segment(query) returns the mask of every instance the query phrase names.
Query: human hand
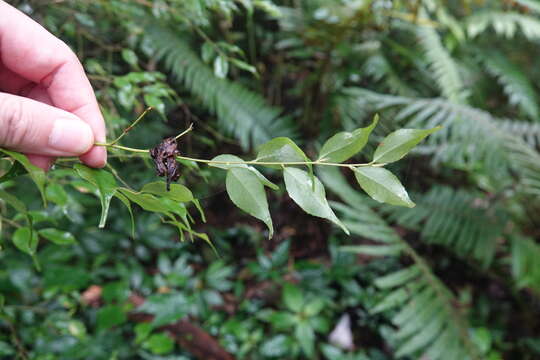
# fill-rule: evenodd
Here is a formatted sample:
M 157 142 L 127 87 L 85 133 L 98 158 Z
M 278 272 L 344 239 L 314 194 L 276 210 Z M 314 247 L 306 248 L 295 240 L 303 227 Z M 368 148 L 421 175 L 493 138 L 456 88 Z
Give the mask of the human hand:
M 80 156 L 81 161 L 92 167 L 103 167 L 106 162 L 106 149 L 100 146 L 93 146 L 94 142 L 105 142 L 105 130 L 104 121 L 91 86 L 78 59 L 68 46 L 21 12 L 0 0 L 0 146 L 27 154 L 32 163 L 46 170 L 57 156 Z

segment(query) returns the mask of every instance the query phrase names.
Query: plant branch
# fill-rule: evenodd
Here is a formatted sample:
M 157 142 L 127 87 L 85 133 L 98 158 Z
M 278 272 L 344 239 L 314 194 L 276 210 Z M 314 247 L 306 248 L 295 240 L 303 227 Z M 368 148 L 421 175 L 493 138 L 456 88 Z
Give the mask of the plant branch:
M 5 322 L 11 334 L 11 339 L 15 346 L 17 350 L 17 358 L 20 359 L 25 360 L 29 360 L 28 353 L 17 333 L 17 331 L 15 327 L 11 318 L 6 315 L 2 314 L 0 316 Z
M 188 133 L 193 130 L 193 124 L 189 124 L 191 125 L 184 131 L 175 137 L 175 140 L 177 140 Z
M 257 165 L 280 166 L 312 165 L 347 167 L 351 168 L 358 167 L 365 167 L 369 166 L 380 167 L 387 165 L 383 163 L 375 163 L 371 162 L 367 163 L 356 163 L 348 164 L 341 163 L 323 162 L 319 160 L 313 161 L 278 162 L 268 162 L 255 160 L 245 161 L 220 161 L 195 158 L 185 156 L 177 155 L 176 158 L 182 160 L 190 161 L 212 165 L 214 164 L 219 165 Z M 95 143 L 94 146 L 104 146 L 109 148 L 121 150 L 138 153 L 149 153 L 149 149 L 140 149 L 117 145 L 110 143 Z M 179 135 L 184 135 L 189 129 Z
M 138 124 L 147 113 L 153 109 L 152 107 L 149 107 L 145 109 L 145 110 L 133 123 L 123 130 L 122 134 L 110 143 L 107 145 L 114 145 L 123 137 L 134 127 Z

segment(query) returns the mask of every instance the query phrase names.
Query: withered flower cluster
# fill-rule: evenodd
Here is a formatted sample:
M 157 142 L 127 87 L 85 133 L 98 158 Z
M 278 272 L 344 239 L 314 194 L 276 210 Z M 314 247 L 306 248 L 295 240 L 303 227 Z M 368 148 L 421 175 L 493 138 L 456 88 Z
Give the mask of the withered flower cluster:
M 166 176 L 167 191 L 170 191 L 170 183 L 178 180 L 180 176 L 179 165 L 175 157 L 181 152 L 177 149 L 178 145 L 176 140 L 173 136 L 169 138 L 166 138 L 156 146 L 150 150 L 150 154 L 154 162 L 157 174 L 160 177 Z

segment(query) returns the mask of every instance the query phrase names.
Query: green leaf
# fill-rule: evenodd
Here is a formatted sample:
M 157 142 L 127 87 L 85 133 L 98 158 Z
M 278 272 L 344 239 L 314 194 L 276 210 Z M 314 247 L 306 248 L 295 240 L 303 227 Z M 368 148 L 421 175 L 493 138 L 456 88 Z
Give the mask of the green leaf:
M 0 356 L 6 356 L 15 355 L 15 350 L 12 346 L 7 343 L 3 341 L 0 341 Z
M 307 213 L 311 215 L 327 219 L 331 221 L 342 228 L 345 233 L 349 234 L 348 230 L 340 220 L 336 216 L 330 207 L 327 200 L 324 187 L 317 177 L 313 177 L 313 180 L 307 172 L 297 168 L 287 167 L 284 171 L 284 178 L 287 191 L 292 200 L 297 204 Z
M 381 202 L 396 205 L 404 206 L 412 208 L 416 205 L 410 200 L 407 192 L 397 177 L 387 170 L 381 167 L 359 167 L 354 169 L 354 174 L 359 184 L 366 193 L 375 200 Z
M 390 288 L 402 285 L 410 281 L 415 278 L 420 274 L 420 269 L 416 266 L 410 266 L 410 267 L 397 271 L 379 278 L 375 279 L 375 285 L 381 289 Z
M 165 104 L 160 97 L 159 99 L 159 97 L 149 94 L 145 94 L 144 97 L 144 101 L 146 105 L 155 109 L 163 116 L 165 115 L 165 109 L 166 111 Z
M 16 161 L 14 161 L 12 165 L 8 171 L 3 175 L 0 178 L 0 184 L 9 180 L 11 180 L 21 175 L 23 175 L 27 173 L 26 169 L 24 167 L 20 162 Z
M 297 324 L 295 331 L 295 336 L 305 354 L 306 354 L 308 358 L 312 358 L 314 351 L 314 344 L 315 338 L 314 331 L 307 321 L 303 321 Z
M 135 237 L 135 224 L 133 212 L 131 207 L 131 203 L 128 198 L 119 192 L 115 192 L 115 197 L 119 199 L 125 206 L 128 210 L 130 216 L 131 228 L 131 235 L 134 239 Z
M 208 288 L 212 288 L 221 291 L 228 291 L 232 287 L 232 283 L 226 278 L 230 278 L 233 272 L 233 268 L 225 265 L 223 261 L 219 260 L 214 262 L 210 265 L 206 271 L 205 278 L 205 284 Z
M 68 196 L 62 185 L 61 185 L 57 183 L 52 183 L 47 186 L 45 191 L 47 199 L 60 206 L 64 206 L 67 204 L 68 200 Z
M 170 191 L 167 191 L 166 187 L 166 183 L 162 181 L 156 181 L 144 185 L 140 192 L 143 193 L 149 193 L 172 199 L 179 202 L 189 202 L 193 200 L 193 196 L 191 191 L 186 187 L 182 185 L 178 184 L 170 184 Z
M 55 290 L 60 290 L 63 292 L 68 293 L 74 291 L 88 288 L 92 279 L 89 271 L 85 268 L 81 266 L 78 267 L 73 265 L 56 265 L 52 262 L 49 262 L 45 268 L 43 282 L 46 291 Z
M 138 58 L 136 54 L 133 50 L 129 49 L 123 49 L 121 53 L 122 58 L 129 64 L 135 67 L 138 67 Z
M 126 301 L 131 293 L 130 288 L 128 283 L 123 281 L 116 281 L 114 282 L 110 282 L 102 287 L 102 297 L 105 303 L 109 304 L 115 302 L 120 303 Z
M 70 335 L 80 340 L 82 340 L 86 337 L 87 333 L 87 330 L 85 326 L 82 321 L 76 320 L 70 320 L 68 326 L 68 330 Z
M 214 164 L 210 163 L 209 166 L 215 167 L 227 170 L 233 168 L 244 168 L 249 170 L 255 174 L 264 185 L 274 190 L 278 190 L 279 188 L 277 185 L 271 182 L 261 173 L 254 167 L 246 164 L 239 164 L 239 162 L 243 162 L 243 160 L 235 155 L 223 154 L 224 155 L 219 155 L 213 158 L 211 161 L 222 162 L 227 162 L 224 164 Z M 232 163 L 226 163 L 230 161 Z
M 114 326 L 120 325 L 126 322 L 127 318 L 125 313 L 121 306 L 115 305 L 108 305 L 99 309 L 97 313 L 97 319 L 96 317 L 97 326 L 99 330 L 104 330 L 112 328 Z
M 492 348 L 493 343 L 492 334 L 487 328 L 483 327 L 472 328 L 471 335 L 471 339 L 477 346 L 482 353 L 485 354 Z
M 27 209 L 25 204 L 16 197 L 11 194 L 4 191 L 5 190 L 0 190 L 0 199 L 4 200 L 5 202 L 11 206 L 18 212 L 22 214 L 27 214 Z
M 252 2 L 256 7 L 267 13 L 269 15 L 275 18 L 279 18 L 283 17 L 283 13 L 280 7 L 272 2 L 271 0 L 256 0 Z
M 273 237 L 273 226 L 263 185 L 259 179 L 254 173 L 247 169 L 239 168 L 233 168 L 227 171 L 226 184 L 227 192 L 232 202 L 239 208 L 262 221 L 266 224 L 269 230 L 269 238 Z
M 168 198 L 160 197 L 158 197 L 157 200 L 162 203 L 165 207 L 169 209 L 169 211 L 182 217 L 182 219 L 186 219 L 187 213 L 187 209 L 185 204 L 180 202 L 175 201 Z
M 364 245 L 344 246 L 340 247 L 340 251 L 359 254 L 363 254 L 373 256 L 397 256 L 404 248 L 402 244 L 393 244 L 391 245 Z
M 206 63 L 210 63 L 212 59 L 213 59 L 215 55 L 215 51 L 213 43 L 205 42 L 202 47 L 201 50 L 201 54 L 202 60 Z
M 245 54 L 243 50 L 238 46 L 227 42 L 221 41 L 217 43 L 219 47 L 228 52 L 234 54 L 238 54 L 243 57 L 245 56 Z
M 279 137 L 271 140 L 260 147 L 255 161 L 260 162 L 308 162 L 309 158 L 304 153 L 291 139 L 284 137 Z M 272 165 L 271 167 L 279 168 L 279 165 Z
M 273 328 L 277 330 L 285 330 L 294 327 L 296 323 L 295 319 L 289 311 L 271 311 L 266 318 L 261 319 L 271 323 Z
M 331 330 L 330 327 L 331 326 L 329 318 L 320 314 L 316 316 L 312 316 L 307 319 L 308 322 L 315 332 L 327 333 Z
M 411 294 L 410 288 L 406 287 L 401 287 L 396 289 L 388 295 L 382 300 L 374 307 L 369 311 L 374 314 L 382 312 L 396 307 L 402 305 L 410 298 Z
M 202 221 L 205 222 L 206 222 L 206 218 L 203 210 L 198 199 L 193 199 L 192 202 L 194 206 L 195 206 L 198 211 Z
M 248 0 L 239 0 L 240 3 L 245 7 L 247 11 L 247 14 L 250 18 L 253 14 L 253 10 L 254 12 L 253 5 L 252 1 Z
M 142 208 L 147 211 L 153 212 L 157 212 L 169 215 L 170 213 L 170 206 L 166 205 L 153 195 L 138 192 L 125 188 L 121 187 L 117 189 L 119 192 L 130 200 L 138 205 Z
M 440 307 L 434 307 L 430 304 L 428 308 L 429 312 L 427 320 L 424 312 L 426 308 L 422 309 L 422 311 L 419 315 L 423 320 L 413 329 L 409 331 L 406 337 L 410 336 L 399 348 L 396 352 L 396 357 L 400 358 L 406 355 L 415 353 L 424 348 L 432 342 L 434 338 L 438 338 L 441 334 L 440 330 L 446 325 L 447 318 L 443 315 L 444 311 L 440 311 Z M 415 323 L 417 321 L 418 317 L 411 321 L 407 325 Z M 406 328 L 402 327 L 400 331 Z
M 102 229 L 105 225 L 111 200 L 117 189 L 117 184 L 113 175 L 105 170 L 99 169 L 93 169 L 81 164 L 75 164 L 74 167 L 80 177 L 96 186 L 98 191 L 98 196 L 100 200 L 102 210 L 99 225 Z
M 45 195 L 45 191 L 46 175 L 44 171 L 40 168 L 30 163 L 26 155 L 20 153 L 7 150 L 3 149 L 0 149 L 2 152 L 11 157 L 22 165 L 26 170 L 35 184 L 38 188 L 42 197 L 43 202 L 46 206 L 47 203 Z
M 373 162 L 380 163 L 389 163 L 397 161 L 403 157 L 413 148 L 427 136 L 439 130 L 442 127 L 438 126 L 434 128 L 425 130 L 411 129 L 400 129 L 388 135 L 377 148 L 373 158 Z
M 214 63 L 214 73 L 216 77 L 221 78 L 226 78 L 229 68 L 229 66 L 228 59 L 222 55 L 220 55 L 215 58 Z
M 323 344 L 320 348 L 322 353 L 325 357 L 327 359 L 343 359 L 343 353 L 340 349 L 340 348 L 327 344 Z
M 296 286 L 289 283 L 285 283 L 283 287 L 283 300 L 288 309 L 294 312 L 300 312 L 304 303 L 304 298 L 302 293 L 300 289 Z
M 8 204 L 12 207 L 21 215 L 25 217 L 27 222 L 28 226 L 32 227 L 33 222 L 33 218 L 27 210 L 26 205 L 16 197 L 8 193 L 3 190 L 0 190 L 0 200 L 2 200 Z M 1 213 L 0 215 L 0 222 L 1 220 Z M 1 225 L 0 228 L 1 231 Z
M 320 313 L 324 307 L 325 305 L 325 301 L 321 298 L 315 298 L 307 303 L 305 307 L 304 311 L 307 316 L 314 316 Z
M 39 234 L 48 240 L 58 245 L 68 245 L 76 243 L 75 237 L 69 232 L 62 231 L 54 228 L 45 228 L 47 229 L 42 229 L 38 231 Z
M 148 313 L 155 316 L 152 325 L 157 327 L 172 323 L 187 315 L 189 308 L 189 303 L 185 296 L 179 293 L 171 293 L 167 294 L 150 295 L 141 306 L 137 308 L 137 311 Z
M 232 64 L 241 69 L 253 74 L 257 74 L 257 71 L 255 67 L 243 61 L 233 58 L 230 59 L 230 60 Z
M 289 353 L 290 349 L 290 342 L 288 338 L 284 335 L 277 335 L 264 342 L 261 346 L 260 351 L 263 356 L 272 357 L 274 358 L 279 357 L 283 358 Z
M 347 160 L 362 150 L 364 146 L 365 146 L 372 131 L 375 127 L 378 121 L 378 115 L 376 115 L 371 125 L 367 127 L 357 129 L 352 132 L 341 132 L 328 139 L 321 149 L 318 161 L 340 163 Z
M 51 216 L 51 212 L 46 210 L 30 210 L 29 212 L 28 210 L 28 215 L 32 224 L 37 224 L 45 222 L 54 223 L 56 223 L 56 220 Z M 25 216 L 27 214 L 16 214 L 18 215 L 12 219 L 14 220 L 18 220 L 21 216 Z
M 143 341 L 148 338 L 153 329 L 153 326 L 149 323 L 140 323 L 135 326 L 134 331 L 136 336 L 135 341 L 136 344 L 140 344 Z
M 174 348 L 174 342 L 169 336 L 164 333 L 160 333 L 158 334 L 153 334 L 143 343 L 143 347 L 150 351 L 154 354 L 158 355 L 162 355 L 170 353 Z
M 276 269 L 286 265 L 289 258 L 290 240 L 290 239 L 284 241 L 275 248 L 272 253 L 271 258 L 272 263 L 272 267 L 276 268 Z
M 37 233 L 28 227 L 21 227 L 16 230 L 13 235 L 12 240 L 14 244 L 18 249 L 27 254 L 32 256 L 36 253 L 38 242 L 38 238 Z

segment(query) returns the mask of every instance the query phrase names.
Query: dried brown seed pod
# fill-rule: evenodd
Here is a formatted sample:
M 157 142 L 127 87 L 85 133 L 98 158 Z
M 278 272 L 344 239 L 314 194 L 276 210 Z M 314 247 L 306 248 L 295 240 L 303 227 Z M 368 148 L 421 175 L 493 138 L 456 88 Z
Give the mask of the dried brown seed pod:
M 178 180 L 180 176 L 179 165 L 176 160 L 176 157 L 179 153 L 177 141 L 173 136 L 169 138 L 166 138 L 160 143 L 150 150 L 150 154 L 154 162 L 157 175 L 161 177 L 166 176 L 167 191 L 169 191 L 171 182 Z

